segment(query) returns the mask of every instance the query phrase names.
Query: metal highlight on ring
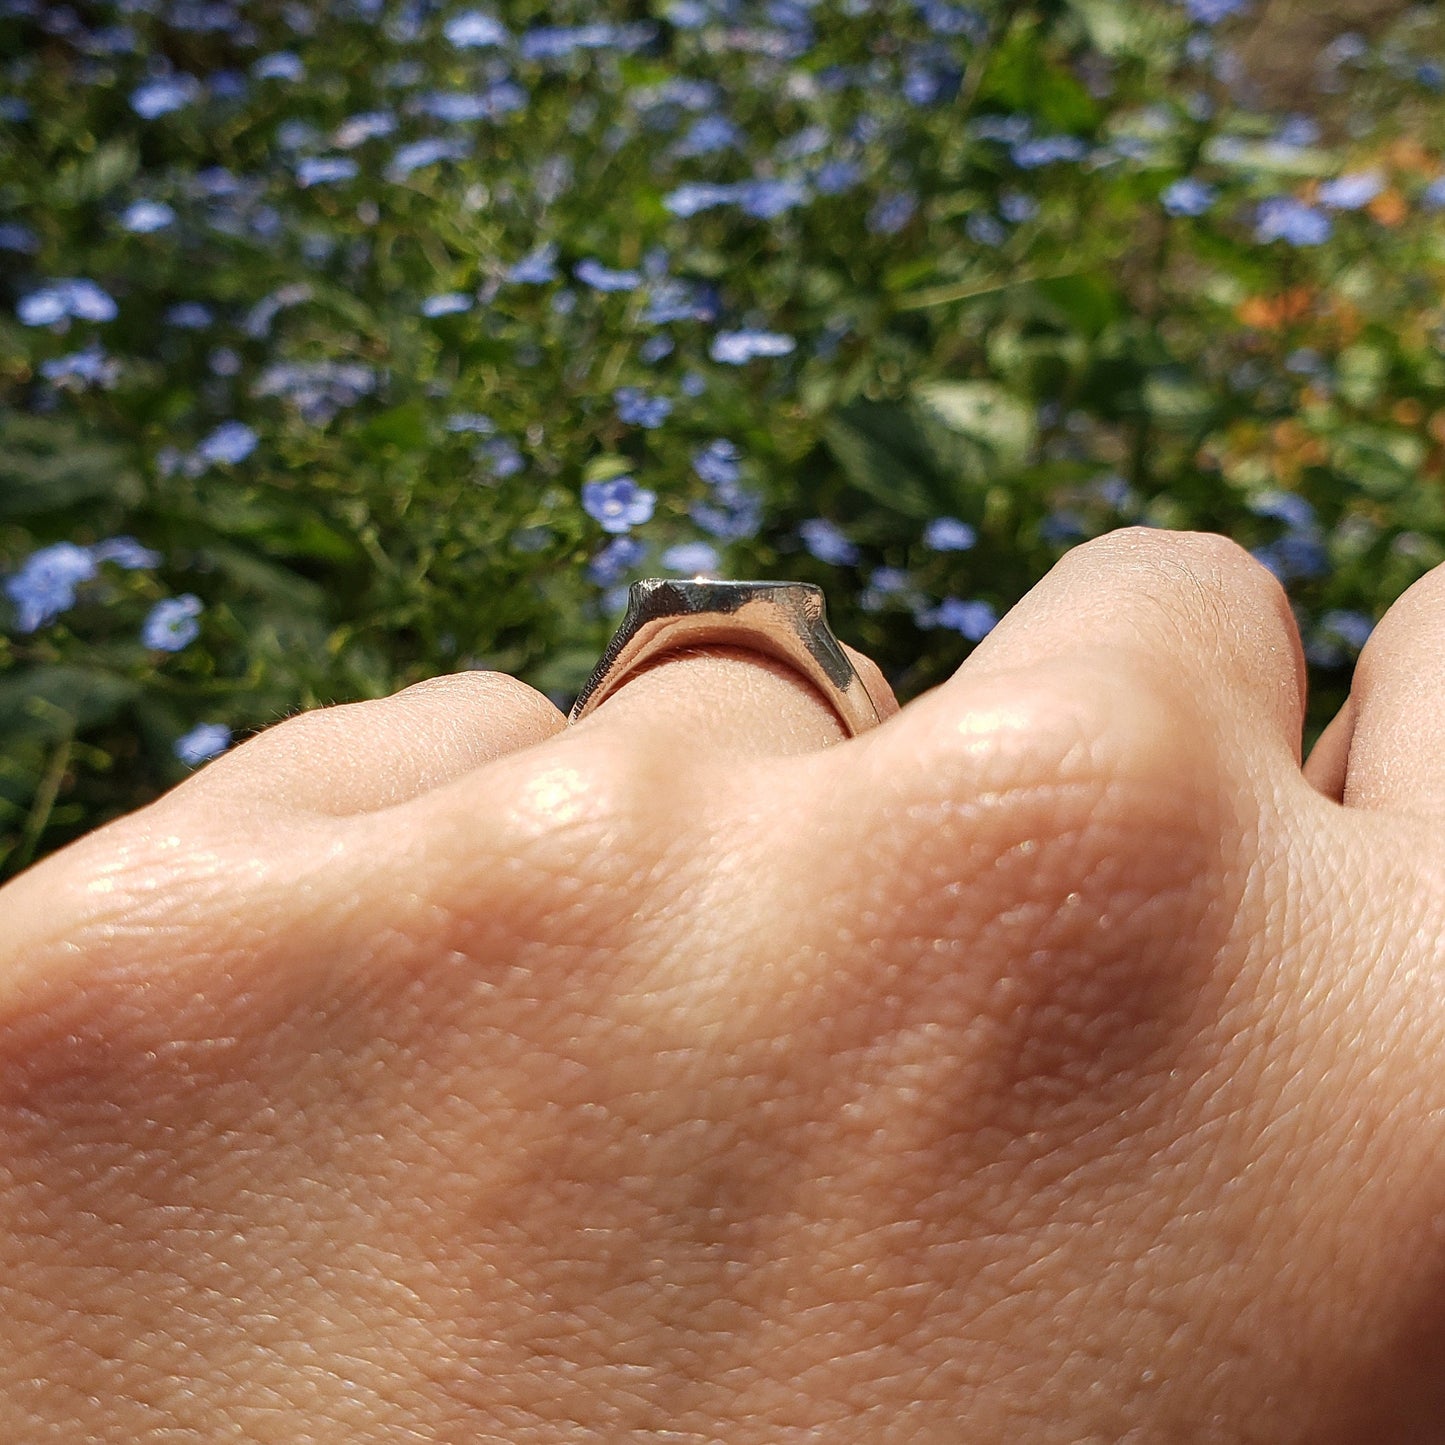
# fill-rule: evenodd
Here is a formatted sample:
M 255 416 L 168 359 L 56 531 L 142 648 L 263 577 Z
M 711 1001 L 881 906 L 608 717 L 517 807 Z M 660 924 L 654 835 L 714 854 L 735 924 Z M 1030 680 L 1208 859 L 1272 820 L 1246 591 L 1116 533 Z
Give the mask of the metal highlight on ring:
M 828 699 L 851 736 L 879 725 L 879 714 L 862 680 L 827 623 L 824 591 L 811 583 L 654 579 L 637 581 L 630 587 L 626 614 L 569 714 L 569 725 L 578 722 L 647 662 L 681 647 L 709 644 L 731 644 L 769 655 L 793 667 Z

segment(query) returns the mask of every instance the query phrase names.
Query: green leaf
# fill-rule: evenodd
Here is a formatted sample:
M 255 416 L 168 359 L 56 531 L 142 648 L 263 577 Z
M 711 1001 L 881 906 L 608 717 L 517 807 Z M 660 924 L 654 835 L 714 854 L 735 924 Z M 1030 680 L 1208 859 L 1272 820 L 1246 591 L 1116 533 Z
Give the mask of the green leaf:
M 914 394 L 928 415 L 940 422 L 954 436 L 976 445 L 982 452 L 983 471 L 993 474 L 1014 470 L 1024 464 L 1035 444 L 1037 428 L 1034 406 L 993 381 L 930 382 L 917 388 Z
M 0 412 L 0 517 L 23 517 L 63 508 L 80 501 L 101 497 L 132 504 L 140 498 L 140 484 L 118 447 L 91 438 L 72 422 L 54 418 Z
M 139 691 L 138 683 L 115 674 L 76 666 L 44 665 L 0 676 L 0 736 L 14 738 L 25 734 L 52 740 L 111 720 Z
M 369 444 L 392 445 L 408 451 L 417 451 L 425 447 L 428 441 L 427 408 L 419 401 L 411 401 L 382 412 L 372 418 L 360 429 L 359 436 L 362 441 Z
M 949 490 L 941 484 L 937 457 L 933 455 L 918 420 L 901 404 L 858 399 L 841 409 L 823 424 L 823 439 L 854 487 L 891 510 L 923 521 L 948 509 Z

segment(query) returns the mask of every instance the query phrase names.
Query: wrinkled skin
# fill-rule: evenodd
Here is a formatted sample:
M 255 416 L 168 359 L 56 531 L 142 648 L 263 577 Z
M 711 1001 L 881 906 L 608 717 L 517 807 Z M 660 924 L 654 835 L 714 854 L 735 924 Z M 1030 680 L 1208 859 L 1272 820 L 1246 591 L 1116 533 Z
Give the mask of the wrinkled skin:
M 1125 530 L 1072 551 L 942 687 L 898 711 L 875 667 L 854 654 L 888 719 L 849 741 L 823 700 L 783 666 L 727 648 L 671 658 L 635 678 L 574 729 L 540 694 L 501 674 L 469 674 L 288 721 L 216 761 L 152 806 L 92 834 L 0 890 L 0 1437 L 6 1441 L 505 1442 L 1284 1442 L 1445 1441 L 1445 645 L 1445 573 L 1418 582 L 1375 630 L 1344 712 L 1301 767 L 1304 671 L 1297 629 L 1279 585 L 1241 549 L 1217 536 Z

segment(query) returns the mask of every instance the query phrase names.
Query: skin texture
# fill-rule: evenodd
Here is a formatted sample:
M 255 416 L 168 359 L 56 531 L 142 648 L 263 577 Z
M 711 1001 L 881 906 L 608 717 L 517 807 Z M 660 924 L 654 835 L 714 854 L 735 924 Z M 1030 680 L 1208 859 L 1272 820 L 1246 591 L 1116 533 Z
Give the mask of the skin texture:
M 1285 594 L 1247 553 L 1219 536 L 1126 529 L 1071 551 L 945 685 L 898 711 L 875 667 L 853 654 L 888 718 L 850 741 L 821 698 L 784 667 L 734 648 L 693 651 L 641 673 L 574 729 L 531 688 L 499 674 L 468 674 L 287 721 L 221 758 L 152 806 L 97 832 L 0 889 L 0 1437 L 7 1441 L 562 1442 L 1406 1442 L 1445 1440 L 1445 1094 L 1441 940 L 1445 935 L 1445 572 L 1423 578 L 1387 615 L 1364 650 L 1349 705 L 1302 768 L 1303 656 Z

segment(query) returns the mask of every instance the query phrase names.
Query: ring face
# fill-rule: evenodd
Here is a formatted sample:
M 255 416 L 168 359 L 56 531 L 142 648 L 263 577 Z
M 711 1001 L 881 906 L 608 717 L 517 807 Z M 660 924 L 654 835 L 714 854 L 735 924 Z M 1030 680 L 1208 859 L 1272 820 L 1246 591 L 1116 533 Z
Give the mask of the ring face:
M 645 663 L 666 652 L 690 645 L 729 643 L 769 655 L 791 665 L 825 695 L 852 736 L 879 724 L 879 715 L 858 673 L 828 626 L 823 590 L 812 584 L 787 582 L 647 579 L 631 584 L 625 616 L 569 714 L 569 724 L 578 722 Z

